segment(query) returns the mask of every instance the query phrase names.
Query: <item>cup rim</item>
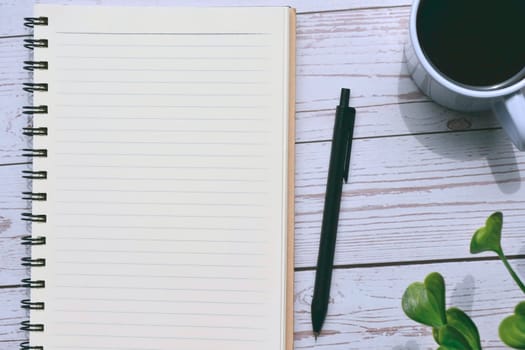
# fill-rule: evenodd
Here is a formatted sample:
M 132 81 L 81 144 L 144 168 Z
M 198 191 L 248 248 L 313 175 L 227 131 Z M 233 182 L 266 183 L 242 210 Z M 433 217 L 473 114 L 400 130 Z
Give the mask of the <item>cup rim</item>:
M 497 89 L 483 90 L 471 89 L 452 81 L 437 71 L 434 67 L 428 60 L 421 47 L 418 39 L 416 26 L 417 14 L 421 0 L 413 0 L 409 21 L 409 35 L 412 46 L 420 63 L 428 74 L 436 81 L 448 89 L 462 95 L 478 98 L 487 98 L 505 96 L 513 93 L 525 87 L 525 78 L 511 85 Z

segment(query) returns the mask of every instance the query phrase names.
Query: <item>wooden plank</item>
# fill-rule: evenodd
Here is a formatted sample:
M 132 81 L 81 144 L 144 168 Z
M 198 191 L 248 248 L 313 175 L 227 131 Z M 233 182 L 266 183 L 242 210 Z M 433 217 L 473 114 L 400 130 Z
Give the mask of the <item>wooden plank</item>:
M 41 0 L 34 1 L 30 0 L 2 0 L 0 3 L 0 37 L 18 35 L 26 35 L 30 33 L 29 29 L 23 26 L 23 18 L 32 16 L 32 7 L 33 3 L 43 4 L 86 5 L 119 6 L 192 6 L 196 7 L 211 6 L 290 6 L 296 8 L 298 13 L 304 13 L 336 11 L 375 8 L 405 6 L 409 6 L 412 0 L 327 0 L 322 2 L 314 1 L 292 0 L 254 0 L 243 2 L 241 5 L 238 0 L 179 0 L 175 3 L 171 0 L 157 0 L 153 2 L 146 0 Z
M 1 181 L 0 190 L 0 250 L 2 254 L 0 256 L 0 284 L 5 285 L 15 285 L 20 284 L 20 280 L 29 276 L 29 269 L 21 266 L 21 258 L 30 254 L 30 250 L 28 246 L 20 245 L 20 238 L 30 232 L 30 228 L 26 223 L 21 220 L 21 213 L 29 211 L 30 202 L 22 199 L 21 193 L 29 188 L 27 180 L 21 178 L 21 171 L 28 168 L 28 165 L 18 165 L 16 166 L 0 166 L 0 177 Z
M 466 311 L 478 325 L 481 334 L 483 347 L 493 349 L 506 349 L 498 339 L 497 328 L 500 321 L 507 315 L 511 314 L 514 306 L 523 299 L 522 294 L 505 271 L 501 263 L 497 261 L 488 262 L 464 262 L 458 263 L 352 269 L 338 269 L 334 271 L 331 303 L 322 336 L 315 342 L 311 333 L 310 308 L 314 277 L 313 271 L 295 272 L 295 349 L 311 348 L 336 350 L 371 349 L 405 350 L 412 349 L 435 349 L 435 345 L 428 327 L 421 326 L 410 320 L 403 314 L 400 304 L 403 291 L 410 283 L 422 280 L 429 272 L 438 271 L 444 275 L 447 285 L 447 304 L 457 306 Z M 27 335 L 18 330 L 18 322 L 26 318 L 26 314 L 18 306 L 19 300 L 26 297 L 26 289 L 0 289 L 0 306 L 3 310 L 0 320 L 0 344 L 17 339 L 24 339 Z M 510 261 L 521 276 L 525 275 L 525 261 Z
M 412 82 L 407 71 L 403 49 L 408 33 L 409 7 L 391 8 L 336 12 L 299 16 L 297 28 L 297 110 L 302 111 L 326 109 L 332 110 L 338 101 L 340 88 L 347 87 L 352 89 L 352 101 L 355 106 L 367 106 L 397 103 L 403 103 L 429 100 L 419 92 Z
M 0 39 L 0 164 L 9 163 L 25 162 L 27 159 L 21 156 L 21 149 L 26 147 L 30 141 L 27 137 L 23 136 L 21 130 L 27 125 L 28 121 L 27 117 L 22 114 L 22 106 L 30 104 L 29 95 L 22 90 L 22 84 L 29 81 L 29 74 L 22 69 L 23 61 L 29 58 L 29 51 L 23 47 L 23 42 L 24 38 L 9 38 L 7 39 Z
M 353 100 L 355 105 L 360 106 L 427 100 L 419 92 L 408 76 L 404 62 L 403 45 L 407 37 L 409 7 L 405 7 L 370 9 L 299 15 L 297 21 L 297 111 L 332 109 L 338 100 L 339 89 L 344 86 L 350 86 L 354 89 Z M 15 73 L 15 65 L 9 71 Z
M 500 127 L 499 123 L 490 111 L 476 114 L 469 114 L 453 111 L 442 107 L 432 102 L 418 102 L 400 105 L 392 104 L 364 107 L 358 107 L 356 113 L 356 120 L 354 138 L 365 138 L 395 135 L 404 135 L 456 131 L 480 130 Z M 335 113 L 335 106 L 330 110 L 310 111 L 297 113 L 296 132 L 296 142 L 306 142 L 331 140 L 332 136 Z
M 508 254 L 519 254 L 525 240 L 523 233 L 525 226 L 525 188 L 522 184 L 525 174 L 525 153 L 516 151 L 501 130 L 466 132 L 355 140 L 353 145 L 349 183 L 344 186 L 339 227 L 336 257 L 337 265 L 470 257 L 468 247 L 473 232 L 484 223 L 485 218 L 493 211 L 502 210 L 506 220 L 503 243 Z M 315 266 L 322 213 L 330 148 L 330 142 L 309 143 L 296 146 L 296 267 Z M 435 249 L 445 245 L 447 249 Z
M 287 0 L 251 0 L 242 3 L 242 6 L 289 6 L 295 8 L 299 14 L 307 12 L 323 12 L 332 11 L 351 10 L 366 8 L 375 8 L 399 6 L 408 6 L 412 2 L 409 0 L 370 0 L 366 1 L 362 0 L 329 0 L 321 1 Z M 179 0 L 176 6 L 210 6 L 211 3 L 213 6 L 239 6 L 239 0 L 215 0 L 212 2 L 209 0 Z M 170 0 L 165 0 L 161 3 L 171 4 Z
M 493 210 L 504 210 L 506 220 L 503 243 L 508 254 L 521 254 L 521 247 L 525 242 L 522 232 L 525 227 L 525 188 L 520 184 L 524 177 L 525 154 L 515 151 L 501 130 L 462 133 L 421 135 L 413 137 L 396 137 L 355 140 L 352 153 L 350 183 L 344 186 L 336 259 L 337 264 L 363 264 L 434 259 L 455 259 L 469 257 L 468 247 L 472 233 Z M 315 266 L 330 148 L 330 142 L 297 145 L 296 194 L 296 267 Z M 26 183 L 19 178 L 19 173 L 25 166 L 0 167 L 6 186 L 0 190 L 2 208 L 24 208 L 28 204 L 19 199 L 19 193 L 25 189 Z M 445 243 L 447 250 L 434 248 Z M 22 255 L 11 252 L 9 258 Z
M 298 13 L 311 12 L 318 12 L 337 11 L 353 9 L 389 7 L 398 6 L 409 6 L 412 0 L 326 0 L 322 2 L 298 0 L 252 0 L 241 2 L 237 0 L 178 0 L 174 2 L 171 0 L 155 0 L 154 2 L 146 0 L 49 0 L 36 0 L 37 3 L 67 4 L 74 3 L 74 4 L 122 6 L 190 6 L 194 7 L 217 6 L 289 6 L 295 8 Z
M 508 349 L 498 338 L 498 326 L 502 319 L 513 312 L 514 305 L 523 300 L 523 294 L 507 274 L 502 264 L 498 260 L 488 262 L 462 262 L 458 263 L 334 270 L 334 274 L 328 315 L 321 335 L 316 342 L 311 332 L 310 305 L 313 292 L 314 271 L 296 272 L 295 281 L 295 349 L 357 350 L 368 349 L 401 350 L 436 349 L 429 327 L 419 325 L 405 316 L 401 308 L 401 298 L 404 291 L 410 283 L 423 280 L 428 273 L 435 271 L 439 272 L 445 277 L 447 290 L 447 305 L 460 307 L 472 317 L 480 330 L 483 349 Z M 525 276 L 525 261 L 511 261 L 521 276 Z
M 352 153 L 350 183 L 344 186 L 336 259 L 337 264 L 363 264 L 441 259 L 455 259 L 469 257 L 468 246 L 472 234 L 492 211 L 501 210 L 505 213 L 504 245 L 508 254 L 521 254 L 520 248 L 525 242 L 522 231 L 525 226 L 525 188 L 520 184 L 524 177 L 525 154 L 516 151 L 501 130 L 482 131 L 364 139 L 355 140 Z M 298 144 L 296 163 L 296 267 L 315 266 L 330 148 L 329 142 Z M 2 208 L 24 208 L 28 204 L 17 198 L 27 184 L 18 177 L 25 165 L 0 168 L 7 185 L 0 190 Z M 447 250 L 435 249 L 445 243 Z M 9 253 L 10 258 L 22 254 Z
M 1 181 L 0 190 L 0 215 L 2 211 L 8 209 L 21 209 L 28 208 L 29 204 L 27 200 L 22 200 L 22 192 L 27 191 L 30 187 L 30 180 L 24 179 L 22 177 L 22 171 L 30 169 L 30 164 L 20 164 L 22 165 L 4 166 L 0 166 L 0 177 Z
M 29 232 L 29 227 L 19 219 L 23 210 L 2 210 L 0 213 L 0 249 L 2 253 L 0 256 L 0 286 L 6 286 L 19 285 L 22 279 L 29 277 L 29 268 L 21 266 L 21 258 L 30 255 L 30 247 L 19 244 L 21 237 Z
M 26 311 L 20 308 L 20 300 L 28 298 L 28 291 L 24 288 L 0 288 L 0 310 L 2 311 L 0 314 L 0 348 L 5 350 L 18 349 L 18 344 L 27 339 L 27 333 L 20 330 L 20 322 L 26 320 L 28 316 Z
M 333 111 L 337 103 L 340 87 L 347 86 L 353 89 L 352 105 L 358 107 L 356 137 L 374 137 L 412 133 L 441 132 L 451 130 L 470 130 L 497 127 L 498 123 L 487 112 L 480 116 L 453 112 L 428 102 L 418 91 L 407 75 L 402 50 L 406 34 L 407 8 L 348 11 L 299 16 L 297 66 L 297 106 L 300 110 L 297 115 L 297 141 L 304 142 L 330 139 L 333 122 Z M 24 161 L 19 152 L 28 142 L 27 138 L 21 136 L 20 130 L 28 121 L 21 113 L 21 107 L 29 102 L 29 96 L 21 91 L 21 84 L 29 80 L 29 75 L 22 70 L 21 62 L 29 57 L 29 52 L 22 47 L 23 38 L 0 39 L 0 57 L 7 57 L 0 63 L 4 69 L 0 70 L 0 116 L 0 129 L 3 133 L 0 143 L 0 163 Z
M 2 0 L 0 3 L 0 38 L 4 36 L 23 35 L 31 34 L 29 28 L 24 27 L 24 17 L 29 17 L 32 13 L 32 0 Z

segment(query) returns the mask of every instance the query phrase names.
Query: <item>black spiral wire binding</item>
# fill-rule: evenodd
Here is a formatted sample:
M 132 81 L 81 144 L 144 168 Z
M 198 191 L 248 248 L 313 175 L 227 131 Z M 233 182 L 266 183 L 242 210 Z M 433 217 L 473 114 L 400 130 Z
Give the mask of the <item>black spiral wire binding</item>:
M 44 105 L 38 105 L 34 106 L 23 106 L 22 113 L 29 117 L 37 117 L 48 114 L 48 106 Z M 40 236 L 26 235 L 21 238 L 21 244 L 25 246 L 40 246 L 46 244 L 46 236 Z M 46 170 L 24 170 L 21 177 L 34 181 L 39 181 L 47 179 L 48 174 Z M 46 258 L 23 257 L 20 264 L 25 267 L 36 268 L 42 268 L 46 266 Z M 23 90 L 28 93 L 43 92 L 48 91 L 48 84 L 37 82 L 23 83 Z M 22 129 L 25 136 L 37 137 L 47 136 L 49 130 L 45 127 L 34 127 L 31 125 Z M 38 48 L 48 48 L 48 39 L 34 38 L 24 40 L 24 47 L 31 50 Z M 36 70 L 47 70 L 49 66 L 47 61 L 38 61 L 30 60 L 24 62 L 23 68 L 28 71 L 32 72 Z M 29 222 L 39 224 L 47 222 L 47 215 L 43 214 L 37 214 L 30 212 L 22 213 L 21 220 Z M 24 17 L 24 25 L 29 28 L 48 25 L 48 17 Z M 29 320 L 21 321 L 20 328 L 22 331 L 33 332 L 44 332 L 44 324 L 33 323 Z M 30 299 L 21 300 L 21 308 L 29 310 L 45 310 L 45 303 L 42 301 L 33 301 Z M 47 194 L 40 192 L 22 192 L 22 199 L 33 201 L 47 201 Z M 35 157 L 48 157 L 47 149 L 41 149 L 27 148 L 22 150 L 24 156 L 32 158 Z M 21 281 L 23 287 L 32 289 L 37 288 L 45 288 L 45 280 L 33 280 L 30 278 L 26 278 Z M 20 344 L 20 350 L 44 350 L 44 346 L 31 344 L 27 341 Z
M 23 134 L 27 136 L 47 136 L 48 130 L 46 127 L 32 128 L 34 127 L 25 127 L 27 128 L 23 128 Z
M 23 89 L 24 91 L 32 93 L 36 91 L 48 91 L 48 84 L 44 83 L 23 83 L 24 87 Z
M 23 110 L 22 113 L 26 115 L 41 114 L 47 114 L 48 112 L 48 107 L 45 105 L 42 105 L 38 106 L 23 106 Z
M 46 39 L 25 39 L 24 42 L 25 43 L 24 46 L 25 48 L 33 50 L 35 48 L 47 48 L 48 46 L 48 40 Z
M 40 193 L 26 192 L 22 192 L 23 197 L 22 198 L 23 200 L 42 201 L 46 201 L 47 199 L 47 194 L 45 193 Z
M 47 70 L 48 68 L 48 62 L 46 61 L 24 61 L 24 64 L 23 69 L 28 71 L 41 70 Z
M 47 179 L 47 171 L 33 171 L 25 170 L 21 172 L 23 173 L 22 177 L 26 179 L 33 179 L 40 180 Z
M 48 18 L 46 17 L 27 17 L 25 18 L 24 19 L 24 25 L 27 27 L 32 28 L 36 25 L 48 25 Z
M 30 346 L 29 342 L 24 342 L 20 344 L 20 350 L 44 350 L 44 347 L 42 346 Z

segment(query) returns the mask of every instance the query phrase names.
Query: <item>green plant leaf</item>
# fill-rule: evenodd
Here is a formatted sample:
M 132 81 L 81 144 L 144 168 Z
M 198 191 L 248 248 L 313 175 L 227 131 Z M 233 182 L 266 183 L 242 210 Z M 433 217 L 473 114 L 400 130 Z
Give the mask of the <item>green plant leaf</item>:
M 518 303 L 516 307 L 515 308 L 515 314 L 525 317 L 525 301 Z
M 462 350 L 462 348 L 454 347 L 444 346 L 440 346 L 436 349 L 439 350 Z
M 474 234 L 471 241 L 470 246 L 470 252 L 473 254 L 489 251 L 493 251 L 499 255 L 502 254 L 501 242 L 501 234 L 503 222 L 503 216 L 501 212 L 495 212 L 488 217 L 484 226 L 478 229 Z
M 444 326 L 439 328 L 438 331 L 437 341 L 441 348 L 448 350 L 474 350 L 469 344 L 469 343 L 463 334 L 455 328 L 449 325 Z
M 405 291 L 402 298 L 402 306 L 403 310 L 408 317 L 417 322 L 433 327 L 440 327 L 446 324 L 445 297 L 445 285 L 443 277 L 438 273 L 435 272 L 428 275 L 425 279 L 423 283 L 419 282 L 412 283 Z
M 444 346 L 440 346 L 436 349 L 439 350 L 464 350 L 464 348 L 458 347 Z
M 439 344 L 439 328 L 434 328 L 436 327 L 432 328 L 432 334 L 435 342 Z
M 520 302 L 515 308 L 515 313 L 502 321 L 499 327 L 499 336 L 502 341 L 507 345 L 513 348 L 520 349 L 525 349 L 525 302 Z
M 446 312 L 447 320 L 447 324 L 459 331 L 464 337 L 467 341 L 469 345 L 472 350 L 481 350 L 481 345 L 479 332 L 476 326 L 470 317 L 460 309 L 454 307 L 450 307 Z

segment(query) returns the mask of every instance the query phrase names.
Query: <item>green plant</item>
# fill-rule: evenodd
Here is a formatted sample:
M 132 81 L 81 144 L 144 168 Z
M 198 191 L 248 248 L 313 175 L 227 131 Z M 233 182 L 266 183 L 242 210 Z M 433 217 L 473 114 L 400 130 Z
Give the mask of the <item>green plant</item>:
M 402 308 L 406 315 L 413 320 L 422 324 L 432 327 L 434 339 L 439 346 L 436 350 L 482 350 L 480 336 L 477 327 L 470 317 L 460 309 L 453 307 L 446 309 L 445 299 L 445 280 L 437 271 L 428 275 L 423 282 L 412 283 L 405 291 L 402 298 Z M 473 235 L 470 246 L 470 253 L 475 254 L 490 251 L 495 252 L 501 260 L 514 280 L 525 294 L 525 286 L 508 262 L 501 246 L 501 235 L 503 224 L 503 216 L 501 212 L 495 212 L 487 218 L 485 225 L 477 230 Z M 525 349 L 525 300 L 515 307 L 514 314 L 504 319 L 499 326 L 499 337 L 508 346 L 518 349 Z

